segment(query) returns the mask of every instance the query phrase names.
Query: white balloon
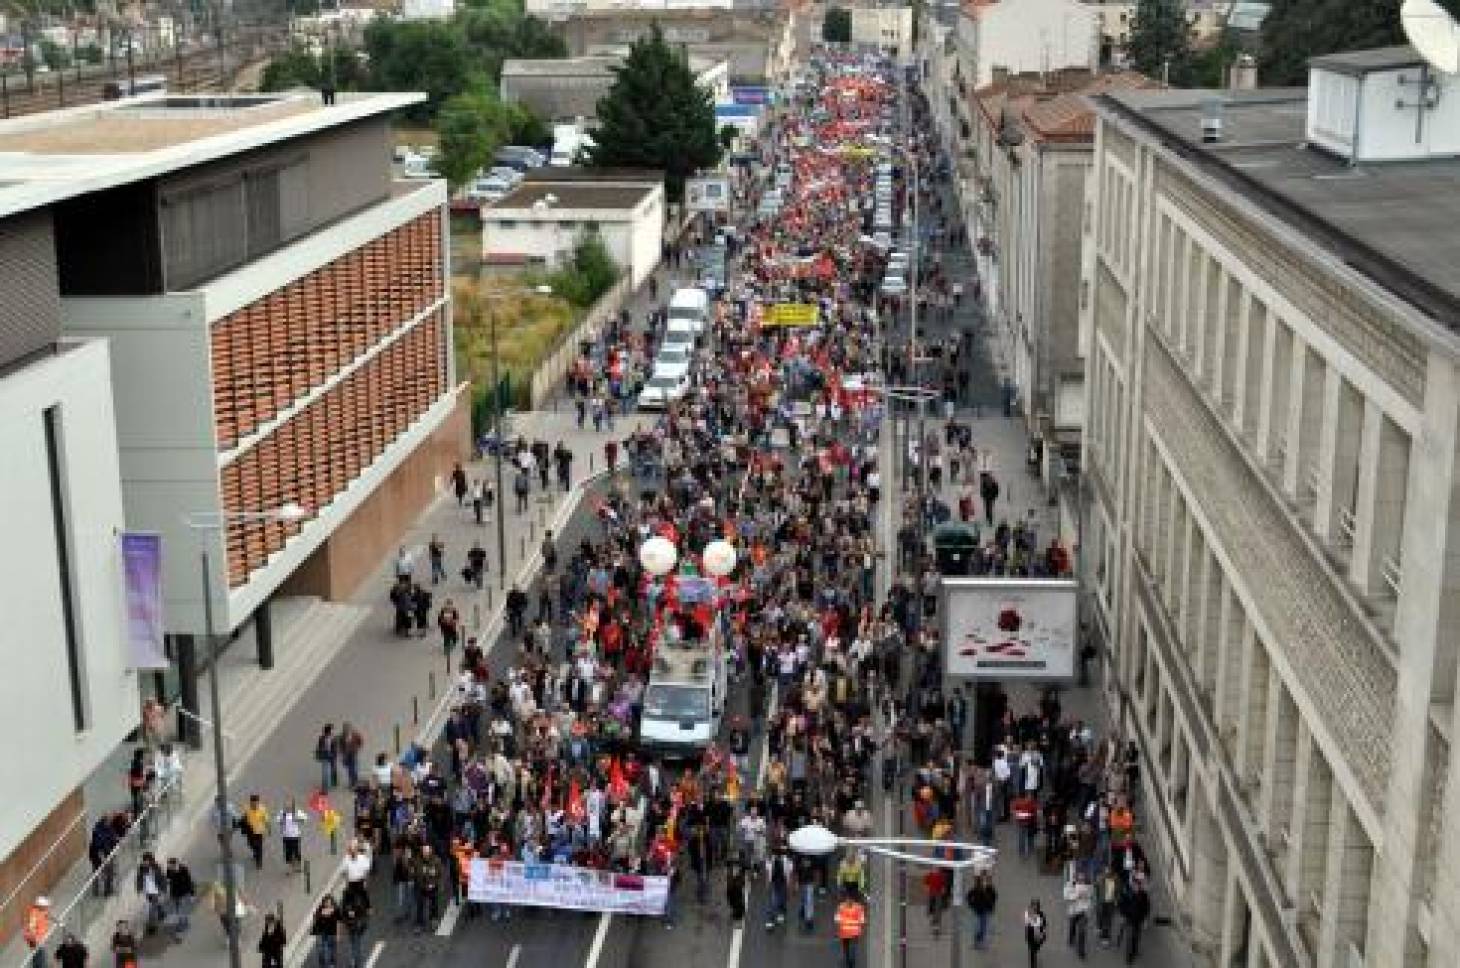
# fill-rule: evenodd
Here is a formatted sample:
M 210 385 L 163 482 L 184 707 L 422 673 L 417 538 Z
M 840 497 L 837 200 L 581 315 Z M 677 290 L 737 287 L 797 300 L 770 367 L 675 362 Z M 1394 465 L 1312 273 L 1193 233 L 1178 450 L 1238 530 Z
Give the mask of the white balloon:
M 677 561 L 677 550 L 673 542 L 662 536 L 655 536 L 646 540 L 641 546 L 639 552 L 639 559 L 645 570 L 654 575 L 661 576 L 668 574 L 674 568 Z
M 704 570 L 710 575 L 718 578 L 727 576 L 735 569 L 738 558 L 735 547 L 727 541 L 720 539 L 711 542 L 705 546 L 702 557 Z

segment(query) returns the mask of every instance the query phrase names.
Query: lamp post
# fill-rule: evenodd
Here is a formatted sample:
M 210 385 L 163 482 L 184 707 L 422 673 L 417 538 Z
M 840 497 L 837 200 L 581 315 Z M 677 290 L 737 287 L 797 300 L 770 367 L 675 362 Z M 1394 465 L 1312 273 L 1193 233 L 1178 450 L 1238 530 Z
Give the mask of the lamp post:
M 505 591 L 506 557 L 505 524 L 506 504 L 503 483 L 502 457 L 505 446 L 501 417 L 504 403 L 501 392 L 497 319 L 494 308 L 489 314 L 493 389 L 493 431 L 496 439 L 495 458 L 495 477 L 498 508 L 496 518 L 499 570 L 499 591 Z M 553 291 L 549 285 L 530 287 L 521 287 L 484 293 L 483 297 L 489 301 L 496 301 L 513 297 L 552 295 Z
M 298 521 L 309 513 L 299 505 L 291 502 L 271 511 L 257 512 L 206 511 L 183 514 L 184 524 L 200 535 L 200 559 L 204 617 L 204 632 L 209 648 L 208 680 L 210 697 L 216 785 L 215 822 L 218 828 L 227 916 L 230 968 L 243 968 L 237 912 L 238 891 L 233 864 L 231 837 L 232 831 L 229 825 L 227 779 L 218 671 L 218 649 L 213 616 L 211 566 L 207 536 L 217 534 L 231 522 L 261 523 Z
M 957 912 L 963 907 L 961 896 L 962 876 L 965 869 L 991 867 L 997 857 L 996 849 L 984 846 L 940 840 L 905 838 L 843 838 L 821 824 L 814 823 L 792 830 L 788 837 L 789 846 L 795 852 L 809 856 L 826 856 L 843 847 L 862 849 L 886 858 L 927 867 L 941 867 L 952 871 L 950 905 L 954 913 L 950 936 L 950 968 L 960 968 L 962 926 Z M 928 850 L 953 850 L 957 856 L 947 858 L 916 853 L 904 848 Z

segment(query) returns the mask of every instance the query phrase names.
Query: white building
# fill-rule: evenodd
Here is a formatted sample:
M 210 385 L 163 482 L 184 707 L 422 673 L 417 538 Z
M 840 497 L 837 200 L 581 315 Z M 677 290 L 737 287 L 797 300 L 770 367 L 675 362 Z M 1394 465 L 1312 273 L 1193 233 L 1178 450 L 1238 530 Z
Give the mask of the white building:
M 499 85 L 502 99 L 507 102 L 525 104 L 543 121 L 596 121 L 597 104 L 609 92 L 615 79 L 614 69 L 622 65 L 629 49 L 624 47 L 611 53 L 590 56 L 550 59 L 507 59 L 503 63 Z M 716 104 L 730 101 L 729 66 L 725 60 L 690 54 L 688 62 L 698 84 L 711 95 Z
M 455 0 L 402 0 L 402 17 L 406 20 L 440 20 L 449 19 L 453 16 L 455 9 Z
M 911 6 L 875 6 L 871 7 L 856 7 L 851 10 L 851 39 L 854 44 L 874 46 L 889 52 L 895 57 L 906 56 L 911 53 L 913 34 L 913 11 Z
M 0 274 L 6 295 L 0 303 L 0 419 L 0 499 L 10 553 L 0 557 L 0 608 L 7 632 L 0 640 L 0 725 L 12 739 L 0 767 L 0 881 L 16 900 L 0 912 L 0 935 L 10 935 L 33 897 L 49 891 L 54 881 L 85 851 L 88 811 L 115 807 L 115 801 L 87 805 L 82 788 L 139 721 L 139 691 L 126 646 L 119 537 L 124 521 L 108 351 L 104 340 L 62 340 L 54 235 L 50 215 L 20 206 L 0 206 Z M 113 778 L 107 789 L 120 791 L 120 778 Z
M 1127 63 L 1124 51 L 1135 19 L 1138 3 L 1133 0 L 1086 0 L 1087 5 L 1093 9 L 1098 19 L 1102 52 L 1117 65 Z M 1215 42 L 1227 25 L 1233 6 L 1232 0 L 1188 0 L 1186 6 L 1192 44 L 1199 47 Z
M 1451 968 L 1460 963 L 1460 781 L 1460 716 L 1460 281 L 1460 79 L 1428 70 L 1409 47 L 1315 58 L 1304 91 L 1122 93 L 1100 97 L 1085 270 L 1088 398 L 1082 469 L 1089 500 L 1081 546 L 1091 625 L 1107 641 L 1107 701 L 1143 752 L 1143 803 L 1159 858 L 1204 964 L 1250 968 Z
M 958 28 L 958 42 L 964 77 L 977 89 L 991 82 L 997 68 L 1013 74 L 1075 68 L 1095 69 L 1098 65 L 1099 17 L 1090 6 L 1077 0 L 973 0 L 963 11 Z
M 482 208 L 482 251 L 485 264 L 555 267 L 568 257 L 584 234 L 597 234 L 620 267 L 628 274 L 635 289 L 653 270 L 660 260 L 665 212 L 663 178 L 658 175 L 596 173 L 554 169 L 549 173 L 530 177 L 507 196 Z

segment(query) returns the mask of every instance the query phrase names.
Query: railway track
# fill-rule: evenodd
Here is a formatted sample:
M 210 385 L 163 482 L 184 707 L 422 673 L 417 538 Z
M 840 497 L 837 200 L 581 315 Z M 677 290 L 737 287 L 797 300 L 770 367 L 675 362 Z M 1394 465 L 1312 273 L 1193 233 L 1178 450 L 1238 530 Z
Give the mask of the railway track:
M 217 47 L 203 48 L 171 58 L 137 60 L 129 68 L 124 60 L 118 60 L 104 69 L 81 75 L 79 79 L 70 71 L 37 75 L 34 91 L 29 90 L 24 78 L 11 75 L 0 78 L 0 118 L 9 118 L 103 101 L 104 86 L 112 82 L 126 83 L 130 77 L 165 75 L 168 90 L 185 93 L 226 90 L 242 70 L 287 48 L 288 39 L 281 31 L 244 36 L 224 46 L 221 56 Z

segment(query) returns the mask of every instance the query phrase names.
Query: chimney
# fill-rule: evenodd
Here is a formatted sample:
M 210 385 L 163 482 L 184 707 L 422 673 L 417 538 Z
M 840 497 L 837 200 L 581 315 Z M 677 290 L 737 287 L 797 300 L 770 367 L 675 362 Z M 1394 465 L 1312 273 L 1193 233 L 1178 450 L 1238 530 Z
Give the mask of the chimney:
M 1241 54 L 1230 70 L 1229 88 L 1233 90 L 1255 90 L 1259 84 L 1255 59 L 1249 54 Z
M 1210 98 L 1203 100 L 1201 107 L 1201 139 L 1203 143 L 1215 143 L 1222 141 L 1223 117 L 1223 102 L 1218 98 Z

